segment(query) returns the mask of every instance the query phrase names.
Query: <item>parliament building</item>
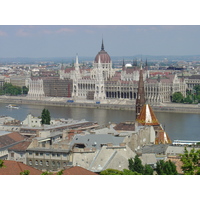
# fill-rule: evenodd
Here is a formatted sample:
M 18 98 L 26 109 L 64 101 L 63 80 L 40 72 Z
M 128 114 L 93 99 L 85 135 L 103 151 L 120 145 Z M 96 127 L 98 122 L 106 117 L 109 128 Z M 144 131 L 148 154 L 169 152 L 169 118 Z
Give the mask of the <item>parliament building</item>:
M 137 96 L 138 85 L 140 70 L 142 69 L 144 84 L 146 101 L 151 104 L 158 104 L 167 102 L 171 102 L 172 96 L 174 92 L 181 92 L 185 98 L 187 85 L 183 78 L 178 78 L 176 74 L 169 74 L 161 73 L 154 76 L 150 75 L 147 62 L 145 63 L 140 62 L 138 67 L 133 61 L 133 65 L 125 65 L 124 61 L 120 70 L 116 70 L 113 66 L 112 61 L 109 55 L 105 50 L 103 41 L 102 39 L 101 49 L 94 58 L 93 67 L 88 69 L 79 64 L 78 55 L 76 55 L 76 60 L 73 67 L 66 67 L 62 66 L 60 70 L 59 77 L 31 77 L 29 80 L 29 89 L 28 98 L 41 99 L 46 96 L 59 97 L 67 97 L 78 102 L 90 101 L 106 103 L 110 100 L 131 100 L 135 103 Z

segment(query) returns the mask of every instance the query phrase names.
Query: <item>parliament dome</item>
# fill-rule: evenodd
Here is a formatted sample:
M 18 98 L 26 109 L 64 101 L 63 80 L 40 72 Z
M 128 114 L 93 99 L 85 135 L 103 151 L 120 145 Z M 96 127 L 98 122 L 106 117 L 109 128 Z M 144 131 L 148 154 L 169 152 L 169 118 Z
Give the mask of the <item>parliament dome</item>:
M 94 62 L 97 63 L 99 62 L 99 56 L 100 58 L 100 62 L 103 63 L 111 63 L 111 59 L 107 52 L 104 50 L 104 45 L 102 40 L 102 42 L 101 51 L 99 52 L 98 53 L 95 58 Z

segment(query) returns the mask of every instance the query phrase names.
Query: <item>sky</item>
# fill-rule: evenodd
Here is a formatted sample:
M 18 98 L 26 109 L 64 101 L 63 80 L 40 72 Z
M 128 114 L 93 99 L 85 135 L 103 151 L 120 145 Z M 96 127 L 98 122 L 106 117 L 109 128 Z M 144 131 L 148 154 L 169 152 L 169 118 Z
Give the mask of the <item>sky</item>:
M 123 56 L 146 55 L 200 55 L 200 25 L 186 25 L 188 26 L 180 25 L 0 25 L 0 57 L 66 57 L 75 56 L 77 52 L 79 56 L 95 56 L 100 51 L 103 38 L 105 49 L 110 56 Z
M 91 0 L 87 0 L 81 1 L 79 0 L 68 2 L 61 0 L 53 1 L 29 0 L 31 1 L 19 0 L 17 1 L 12 0 L 2 2 L 0 16 L 0 58 L 27 57 L 33 58 L 44 57 L 71 57 L 77 55 L 85 57 L 95 57 L 101 48 L 101 43 L 103 38 L 105 49 L 110 56 L 158 55 L 200 55 L 200 28 L 198 15 L 199 11 L 193 0 L 191 0 L 191 5 L 184 1 L 180 4 L 172 0 L 165 1 L 153 0 L 149 1 L 143 0 L 136 2 L 125 0 L 122 2 L 117 1 L 113 4 L 106 0 L 102 0 L 96 4 Z

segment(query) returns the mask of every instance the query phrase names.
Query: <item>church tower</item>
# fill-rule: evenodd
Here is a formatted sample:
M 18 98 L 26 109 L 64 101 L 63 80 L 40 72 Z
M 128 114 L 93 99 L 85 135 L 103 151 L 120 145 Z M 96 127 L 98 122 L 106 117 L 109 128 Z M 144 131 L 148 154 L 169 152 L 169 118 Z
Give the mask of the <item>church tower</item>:
M 104 80 L 102 68 L 100 57 L 99 56 L 98 67 L 97 65 L 96 75 L 96 79 L 95 90 L 94 99 L 98 101 L 105 100 L 106 98 L 106 96 L 104 84 Z
M 141 68 L 139 74 L 140 72 L 139 76 L 138 89 L 136 101 L 136 120 L 137 118 L 140 114 L 142 108 L 145 103 L 145 94 L 144 87 L 143 72 L 142 65 L 141 63 Z

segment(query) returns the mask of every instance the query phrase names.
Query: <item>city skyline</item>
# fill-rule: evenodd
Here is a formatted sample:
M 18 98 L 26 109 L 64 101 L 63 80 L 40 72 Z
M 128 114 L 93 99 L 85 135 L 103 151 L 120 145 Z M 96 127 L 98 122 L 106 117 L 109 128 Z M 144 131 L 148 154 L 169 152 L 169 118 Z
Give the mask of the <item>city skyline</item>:
M 94 57 L 101 47 L 102 38 L 104 42 L 105 51 L 107 51 L 111 57 L 116 56 L 152 55 L 154 56 L 167 55 L 200 55 L 199 47 L 200 45 L 200 25 L 0 25 L 0 42 L 1 46 L 0 53 L 0 58 L 21 57 L 28 57 L 32 58 L 43 57 L 68 57 L 75 56 L 76 52 L 80 56 Z

